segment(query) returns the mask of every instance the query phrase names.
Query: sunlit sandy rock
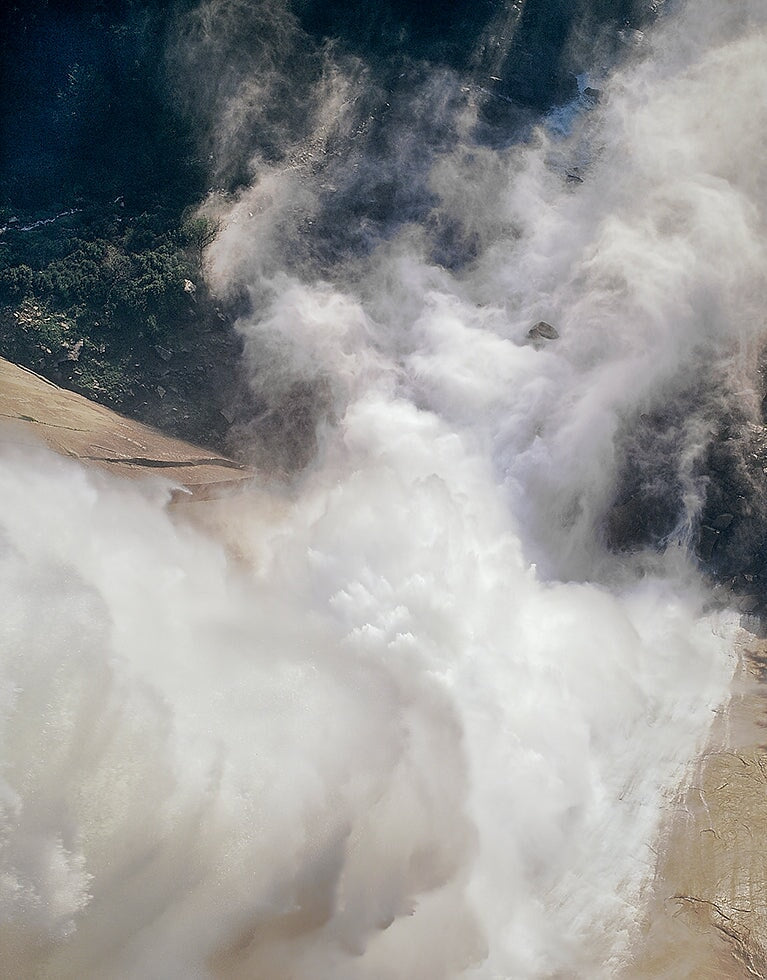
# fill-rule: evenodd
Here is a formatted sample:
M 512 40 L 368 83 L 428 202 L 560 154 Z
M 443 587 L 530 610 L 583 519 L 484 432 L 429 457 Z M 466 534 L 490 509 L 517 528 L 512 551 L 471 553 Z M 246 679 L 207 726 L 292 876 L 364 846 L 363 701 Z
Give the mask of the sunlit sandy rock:
M 240 464 L 178 439 L 169 438 L 146 426 L 126 418 L 77 394 L 60 388 L 32 372 L 0 358 L 0 437 L 6 442 L 26 444 L 42 441 L 52 449 L 127 478 L 139 478 L 154 474 L 175 483 L 196 497 L 206 497 L 241 484 L 252 477 L 252 471 Z
M 697 769 L 673 807 L 659 852 L 654 894 L 649 911 L 647 932 L 642 950 L 628 976 L 633 979 L 659 977 L 669 980 L 696 978 L 762 978 L 767 976 L 767 760 L 765 678 L 767 670 L 767 642 L 744 632 L 741 668 L 730 702 L 713 725 L 710 741 Z

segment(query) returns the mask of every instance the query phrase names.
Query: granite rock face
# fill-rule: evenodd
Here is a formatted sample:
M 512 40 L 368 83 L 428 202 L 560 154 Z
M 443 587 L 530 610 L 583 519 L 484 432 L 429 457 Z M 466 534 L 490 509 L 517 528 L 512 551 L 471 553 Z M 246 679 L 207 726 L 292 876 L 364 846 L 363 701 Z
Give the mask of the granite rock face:
M 627 418 L 616 436 L 617 469 L 613 496 L 601 529 L 607 546 L 616 552 L 657 548 L 680 542 L 694 552 L 702 567 L 728 603 L 734 600 L 742 612 L 767 618 L 767 401 L 759 407 L 763 391 L 767 391 L 767 353 L 758 359 L 757 377 L 744 378 L 742 392 L 736 391 L 734 379 L 723 376 L 720 367 L 702 368 L 698 380 L 674 383 L 655 405 Z
M 32 372 L 0 358 L 0 437 L 5 443 L 28 444 L 43 443 L 55 451 L 123 477 L 134 479 L 154 474 L 178 486 L 181 496 L 210 496 L 244 483 L 253 475 L 247 467 L 181 440 L 164 436 L 149 427 L 128 419 L 75 393 L 60 388 Z
M 695 771 L 671 809 L 660 848 L 645 941 L 628 978 L 662 977 L 666 980 L 686 980 L 691 977 L 715 980 L 767 977 L 767 739 L 764 728 L 767 723 L 767 643 L 745 632 L 741 647 L 741 662 L 729 704 L 713 724 L 709 744 Z

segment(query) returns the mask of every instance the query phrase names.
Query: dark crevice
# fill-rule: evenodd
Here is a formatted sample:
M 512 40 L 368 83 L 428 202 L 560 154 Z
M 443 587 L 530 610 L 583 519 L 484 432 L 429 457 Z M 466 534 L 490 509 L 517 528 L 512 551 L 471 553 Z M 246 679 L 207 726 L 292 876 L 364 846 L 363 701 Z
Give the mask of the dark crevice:
M 234 461 L 221 457 L 214 457 L 191 460 L 160 460 L 144 457 L 118 457 L 84 456 L 79 458 L 95 462 L 101 462 L 109 464 L 125 464 L 153 468 L 175 468 L 205 466 L 216 466 L 244 471 L 248 468 Z

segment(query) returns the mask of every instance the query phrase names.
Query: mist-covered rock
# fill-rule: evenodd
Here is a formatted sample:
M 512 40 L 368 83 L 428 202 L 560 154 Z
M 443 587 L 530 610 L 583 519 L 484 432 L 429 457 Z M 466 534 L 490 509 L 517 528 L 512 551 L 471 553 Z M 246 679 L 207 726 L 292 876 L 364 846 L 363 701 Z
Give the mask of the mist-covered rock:
M 1 662 L 0 957 L 9 975 L 347 978 L 629 977 L 647 928 L 669 809 L 731 691 L 741 617 L 761 611 L 764 287 L 767 206 L 760 160 L 767 132 L 764 4 L 706 0 L 668 10 L 597 4 L 457 4 L 440 19 L 435 7 L 204 0 L 171 6 L 38 7 L 39 21 L 87 34 L 96 88 L 109 93 L 97 56 L 121 25 L 134 64 L 157 68 L 151 87 L 185 137 L 174 145 L 201 180 L 189 195 L 148 191 L 141 167 L 132 190 L 4 216 L 4 340 L 84 387 L 100 366 L 113 394 L 132 392 L 167 428 L 185 403 L 216 412 L 216 438 L 253 467 L 254 481 L 212 510 L 202 528 L 168 505 L 169 487 L 126 485 L 7 438 L 0 447 L 0 629 L 7 654 Z M 165 30 L 161 45 L 141 38 L 142 17 Z M 118 111 L 94 102 L 93 122 Z

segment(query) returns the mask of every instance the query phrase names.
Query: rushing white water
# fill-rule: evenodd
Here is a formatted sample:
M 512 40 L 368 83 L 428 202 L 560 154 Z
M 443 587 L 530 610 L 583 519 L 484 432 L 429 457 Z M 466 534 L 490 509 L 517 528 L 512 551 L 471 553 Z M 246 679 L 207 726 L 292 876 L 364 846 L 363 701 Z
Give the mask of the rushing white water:
M 600 102 L 565 141 L 542 131 L 523 148 L 496 151 L 461 138 L 431 164 L 430 185 L 442 212 L 475 236 L 477 259 L 453 274 L 431 262 L 421 228 L 406 225 L 373 251 L 320 278 L 289 264 L 279 234 L 319 212 L 320 193 L 294 166 L 258 165 L 253 185 L 232 203 L 211 259 L 211 282 L 250 289 L 259 312 L 241 322 L 259 393 L 277 404 L 297 378 L 325 392 L 315 462 L 286 490 L 265 481 L 218 511 L 217 533 L 197 531 L 171 508 L 162 485 L 128 488 L 46 454 L 3 449 L 0 476 L 0 726 L 0 966 L 14 977 L 513 978 L 617 976 L 632 954 L 664 809 L 728 689 L 734 619 L 707 610 L 706 591 L 680 543 L 659 554 L 609 554 L 599 533 L 619 464 L 621 427 L 711 361 L 737 375 L 740 353 L 763 325 L 765 188 L 759 153 L 767 133 L 767 16 L 760 5 L 709 0 L 660 25 L 639 59 L 612 76 Z M 677 539 L 682 541 L 702 494 L 691 465 L 708 436 L 702 420 L 688 420 Z M 343 122 L 343 83 L 326 77 L 314 135 Z M 556 324 L 561 339 L 535 347 L 525 334 L 542 317 Z M 468 135 L 474 110 L 468 101 L 459 124 Z M 564 181 L 575 160 L 584 183 Z

